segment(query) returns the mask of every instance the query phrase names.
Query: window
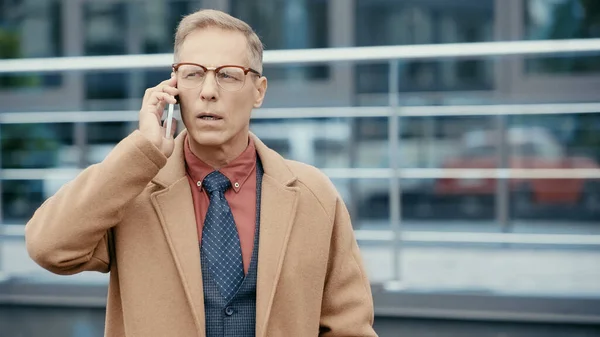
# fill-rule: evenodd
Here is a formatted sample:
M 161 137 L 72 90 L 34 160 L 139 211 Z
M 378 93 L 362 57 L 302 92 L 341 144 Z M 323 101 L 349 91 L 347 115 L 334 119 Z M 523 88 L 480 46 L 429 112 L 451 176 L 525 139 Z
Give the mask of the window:
M 526 34 L 525 39 L 573 39 L 600 38 L 600 1 L 590 0 L 526 0 L 524 4 Z M 526 61 L 526 72 L 533 73 L 567 74 L 571 73 L 580 74 L 593 72 L 600 73 L 600 57 L 596 55 L 584 56 L 540 57 Z
M 112 3 L 84 2 L 84 9 L 85 45 L 85 55 L 117 55 L 126 53 L 127 21 L 126 23 L 127 8 L 125 3 Z
M 193 0 L 158 0 L 150 2 L 90 2 L 84 2 L 85 55 L 118 55 L 136 53 L 148 54 L 155 53 L 173 53 L 174 34 L 177 26 L 182 17 L 200 8 L 201 1 Z M 141 97 L 146 88 L 151 87 L 168 78 L 171 65 L 165 64 L 164 70 L 147 69 L 131 71 L 114 71 L 86 73 L 86 98 L 90 100 L 122 100 L 132 96 Z M 122 108 L 118 104 L 111 107 Z
M 85 39 L 84 50 L 85 55 L 119 55 L 127 53 L 127 7 L 125 3 L 108 3 L 86 2 L 83 4 L 84 20 L 84 37 Z M 91 72 L 85 74 L 85 90 L 87 99 L 119 99 L 126 98 L 128 81 L 125 73 L 121 72 Z
M 492 0 L 474 1 L 440 1 L 428 0 L 424 1 L 408 0 L 393 1 L 389 0 L 356 0 L 356 46 L 363 46 L 428 44 L 445 43 L 478 42 L 493 40 L 492 30 L 494 18 L 494 4 Z M 400 92 L 427 91 L 474 90 L 490 89 L 492 85 L 492 71 L 491 62 L 487 60 L 449 60 L 439 61 L 411 61 L 400 65 Z M 357 65 L 356 80 L 358 93 L 380 93 L 388 91 L 388 78 L 389 66 L 386 64 Z
M 134 3 L 136 10 L 142 13 L 142 24 L 144 28 L 141 32 L 144 36 L 142 49 L 144 53 L 169 53 L 173 52 L 174 36 L 177 26 L 182 17 L 199 9 L 199 1 L 187 0 L 160 0 L 149 2 L 139 3 Z
M 61 15 L 61 1 L 18 2 L 6 3 L 0 0 L 0 8 L 7 9 L 10 5 L 10 10 L 0 10 L 0 58 L 30 58 L 62 56 Z M 62 75 L 49 73 L 37 74 L 28 74 L 16 74 L 0 75 L 0 89 L 5 88 L 57 87 L 61 85 Z
M 328 1 L 322 0 L 231 0 L 231 14 L 247 22 L 256 32 L 267 49 L 273 50 L 278 49 L 323 48 L 329 46 L 328 37 Z M 329 66 L 300 66 L 288 65 L 284 67 L 269 67 L 265 69 L 265 75 L 271 79 L 297 79 L 304 80 L 325 79 L 329 77 Z

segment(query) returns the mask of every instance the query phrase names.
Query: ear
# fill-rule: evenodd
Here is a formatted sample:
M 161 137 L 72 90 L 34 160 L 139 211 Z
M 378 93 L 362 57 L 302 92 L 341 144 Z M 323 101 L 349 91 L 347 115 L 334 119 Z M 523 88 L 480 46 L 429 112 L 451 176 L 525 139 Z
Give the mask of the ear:
M 262 76 L 256 80 L 255 85 L 256 90 L 255 91 L 255 100 L 253 106 L 254 108 L 258 108 L 262 105 L 267 89 L 268 84 L 267 83 L 267 78 L 263 76 Z

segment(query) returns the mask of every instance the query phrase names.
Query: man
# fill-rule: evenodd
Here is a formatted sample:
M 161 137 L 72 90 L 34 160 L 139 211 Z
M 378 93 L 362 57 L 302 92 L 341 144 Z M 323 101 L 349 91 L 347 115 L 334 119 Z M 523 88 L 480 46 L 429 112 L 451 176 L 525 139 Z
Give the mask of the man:
M 171 78 L 146 91 L 139 115 L 139 128 L 120 142 L 102 163 L 90 166 L 43 204 L 26 226 L 27 249 L 31 257 L 43 267 L 57 274 L 72 274 L 90 270 L 110 273 L 106 323 L 106 336 L 377 336 L 372 328 L 374 314 L 370 288 L 344 203 L 329 180 L 314 167 L 284 159 L 264 145 L 249 129 L 251 110 L 262 105 L 268 82 L 262 74 L 262 44 L 249 25 L 222 12 L 205 9 L 185 17 L 178 26 L 175 41 L 175 62 Z M 161 122 L 165 104 L 180 103 L 185 130 L 173 139 L 174 127 L 168 138 Z

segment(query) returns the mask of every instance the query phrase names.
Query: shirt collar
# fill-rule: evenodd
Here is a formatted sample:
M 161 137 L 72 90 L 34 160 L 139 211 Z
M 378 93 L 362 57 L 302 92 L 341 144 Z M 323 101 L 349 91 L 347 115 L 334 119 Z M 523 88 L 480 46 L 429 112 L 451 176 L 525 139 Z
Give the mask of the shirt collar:
M 238 157 L 225 166 L 218 170 L 230 180 L 233 189 L 237 194 L 244 185 L 250 175 L 254 170 L 256 163 L 256 151 L 254 141 L 250 136 L 248 146 Z M 188 138 L 189 134 L 184 141 L 184 156 L 186 164 L 186 170 L 188 175 L 196 182 L 197 186 L 201 187 L 201 183 L 206 176 L 215 169 L 210 166 L 193 154 L 190 148 Z

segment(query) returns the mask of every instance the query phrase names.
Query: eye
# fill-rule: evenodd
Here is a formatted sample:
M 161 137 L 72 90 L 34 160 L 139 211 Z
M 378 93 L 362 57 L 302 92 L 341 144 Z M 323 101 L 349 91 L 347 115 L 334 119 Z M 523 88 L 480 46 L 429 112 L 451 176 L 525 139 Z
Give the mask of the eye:
M 219 78 L 220 77 L 224 79 L 230 79 L 234 77 L 229 74 L 225 72 L 220 72 L 219 74 Z
M 242 70 L 237 68 L 224 68 L 219 71 L 218 76 L 220 79 L 233 82 L 234 81 L 239 81 L 243 80 L 243 78 L 244 74 Z
M 189 78 L 202 77 L 203 75 L 202 71 L 195 71 L 197 72 L 192 72 L 185 74 L 184 73 L 184 78 Z

